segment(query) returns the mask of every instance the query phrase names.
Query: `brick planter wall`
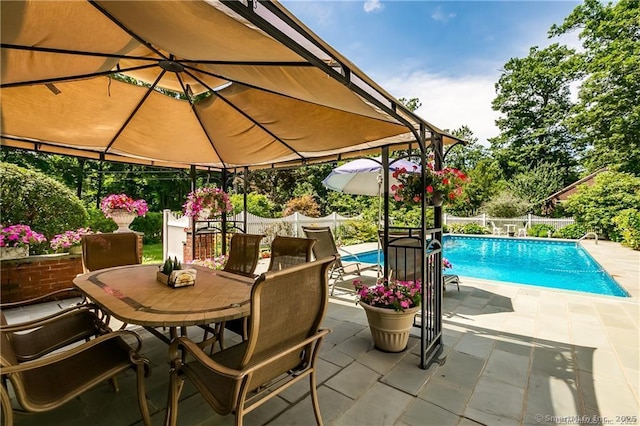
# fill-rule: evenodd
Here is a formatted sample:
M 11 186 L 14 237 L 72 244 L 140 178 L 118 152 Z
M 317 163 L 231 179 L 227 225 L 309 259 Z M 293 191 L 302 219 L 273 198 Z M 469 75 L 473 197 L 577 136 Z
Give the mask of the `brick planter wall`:
M 22 301 L 41 296 L 57 290 L 73 287 L 73 279 L 79 274 L 83 274 L 82 259 L 82 254 L 52 254 L 50 255 L 31 256 L 20 258 L 0 261 L 0 302 L 5 303 Z M 141 262 L 143 250 L 143 234 L 138 232 L 138 243 Z
M 23 258 L 7 260 L 2 260 L 0 266 L 0 276 L 1 290 L 0 299 L 2 303 L 17 302 L 44 295 L 56 290 L 73 287 L 72 280 L 79 274 L 83 273 L 82 258 L 80 254 L 52 254 L 54 255 L 31 256 Z

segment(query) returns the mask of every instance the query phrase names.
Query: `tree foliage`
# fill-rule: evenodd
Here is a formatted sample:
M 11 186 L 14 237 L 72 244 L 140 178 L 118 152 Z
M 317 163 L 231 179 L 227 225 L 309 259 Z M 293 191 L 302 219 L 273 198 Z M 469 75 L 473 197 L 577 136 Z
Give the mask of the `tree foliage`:
M 511 191 L 516 195 L 521 198 L 528 201 L 538 211 L 542 208 L 541 201 L 564 187 L 564 174 L 561 168 L 557 164 L 547 163 L 543 163 L 528 171 L 517 174 L 509 181 L 508 186 Z
M 511 218 L 521 216 L 528 212 L 530 208 L 530 204 L 526 200 L 521 198 L 506 189 L 500 193 L 482 206 L 482 210 L 490 216 L 502 218 Z
M 506 177 L 510 178 L 516 174 L 535 168 L 539 164 L 554 163 L 567 172 L 574 171 L 576 164 L 575 138 L 564 123 L 569 115 L 572 105 L 570 98 L 570 84 L 576 77 L 577 73 L 573 50 L 556 44 L 543 49 L 532 47 L 526 58 L 512 58 L 505 64 L 503 73 L 496 85 L 497 96 L 492 103 L 493 108 L 502 114 L 496 123 L 501 132 L 499 136 L 490 140 L 496 157 Z M 565 184 L 571 183 L 576 177 L 570 173 L 566 173 Z
M 560 26 L 552 26 L 549 35 L 554 36 L 577 30 L 584 47 L 584 52 L 573 53 L 586 75 L 579 92 L 579 100 L 573 111 L 573 117 L 568 122 L 571 129 L 580 139 L 583 145 L 594 148 L 587 151 L 586 166 L 592 171 L 607 165 L 619 164 L 621 169 L 640 176 L 640 90 L 640 2 L 636 0 L 622 0 L 606 5 L 597 0 L 587 0 L 578 5 Z

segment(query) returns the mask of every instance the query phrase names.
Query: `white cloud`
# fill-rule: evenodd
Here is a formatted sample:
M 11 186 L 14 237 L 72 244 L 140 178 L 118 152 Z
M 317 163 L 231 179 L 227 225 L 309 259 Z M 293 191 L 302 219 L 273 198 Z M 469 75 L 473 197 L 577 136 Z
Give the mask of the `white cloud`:
M 451 13 L 447 14 L 443 11 L 441 7 L 437 7 L 431 14 L 431 18 L 436 21 L 444 22 L 445 23 L 456 16 L 456 14 L 455 13 Z
M 380 0 L 366 0 L 363 7 L 365 12 L 370 13 L 370 12 L 374 12 L 382 10 L 384 6 L 382 4 Z
M 491 103 L 495 96 L 494 84 L 498 80 L 498 75 L 474 75 L 455 77 L 450 77 L 427 73 L 420 71 L 395 76 L 389 79 L 379 79 L 378 83 L 398 98 L 419 98 L 422 105 L 415 113 L 439 128 L 453 130 L 467 124 L 481 144 L 488 146 L 487 139 L 499 135 L 499 130 L 495 125 L 495 121 L 499 114 L 491 109 Z

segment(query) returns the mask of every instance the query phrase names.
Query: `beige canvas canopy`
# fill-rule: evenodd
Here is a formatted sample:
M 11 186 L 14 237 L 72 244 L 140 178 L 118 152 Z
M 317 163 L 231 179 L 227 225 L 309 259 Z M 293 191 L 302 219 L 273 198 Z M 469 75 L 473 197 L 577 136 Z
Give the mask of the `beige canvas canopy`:
M 2 2 L 2 38 L 1 111 L 2 145 L 40 151 L 136 163 L 183 167 L 190 165 L 219 169 L 247 166 L 297 165 L 359 155 L 386 145 L 398 147 L 421 140 L 424 145 L 436 140 L 446 144 L 458 141 L 412 113 L 347 60 L 331 48 L 276 2 L 197 1 L 20 1 Z

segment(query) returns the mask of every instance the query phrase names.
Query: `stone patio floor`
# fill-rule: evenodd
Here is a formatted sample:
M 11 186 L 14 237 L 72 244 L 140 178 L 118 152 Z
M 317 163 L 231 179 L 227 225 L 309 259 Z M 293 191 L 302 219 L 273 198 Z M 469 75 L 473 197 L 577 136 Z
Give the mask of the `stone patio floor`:
M 418 328 L 405 352 L 396 354 L 384 353 L 373 348 L 364 311 L 354 303 L 351 295 L 338 289 L 331 301 L 324 325 L 334 330 L 325 340 L 320 356 L 319 377 L 319 397 L 324 423 L 331 425 L 399 425 L 590 424 L 637 424 L 640 416 L 640 254 L 614 243 L 586 241 L 585 247 L 632 295 L 628 298 L 601 296 L 461 277 L 460 292 L 450 285 L 444 295 L 444 347 L 440 359 L 426 370 L 419 369 Z M 58 409 L 47 413 L 16 416 L 16 425 L 141 425 L 136 401 L 134 375 L 129 374 L 119 379 L 120 393 L 114 394 L 106 382 Z M 309 425 L 315 423 L 308 393 L 308 381 L 302 381 L 246 416 L 246 425 Z M 146 383 L 154 424 L 163 424 L 168 382 L 167 346 L 143 329 L 133 327 L 144 339 L 143 353 L 152 361 L 152 373 Z M 179 407 L 179 425 L 232 425 L 233 416 L 219 417 L 187 383 Z M 5 312 L 10 323 L 40 315 L 43 310 L 59 307 L 38 305 L 27 309 Z M 348 248 L 353 252 L 371 249 L 371 244 Z

